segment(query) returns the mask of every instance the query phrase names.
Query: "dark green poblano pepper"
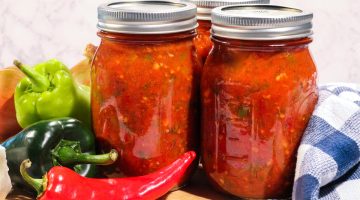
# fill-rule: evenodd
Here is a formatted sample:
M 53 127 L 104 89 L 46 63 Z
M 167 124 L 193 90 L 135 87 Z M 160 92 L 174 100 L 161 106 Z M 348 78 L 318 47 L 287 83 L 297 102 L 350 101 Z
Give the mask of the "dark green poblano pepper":
M 29 174 L 34 177 L 41 177 L 54 166 L 58 165 L 68 167 L 74 170 L 82 176 L 93 177 L 96 175 L 96 165 L 106 165 L 111 164 L 116 160 L 118 155 L 115 150 L 111 150 L 109 154 L 95 155 L 95 139 L 93 134 L 83 123 L 76 119 L 70 118 L 59 118 L 61 119 L 46 120 L 38 122 L 28 127 L 16 135 L 0 144 L 5 147 L 9 173 L 13 185 L 20 186 L 27 186 L 19 172 L 19 168 L 22 161 L 29 158 L 33 164 L 29 170 Z
M 21 127 L 24 128 L 38 121 L 63 117 L 70 117 L 78 119 L 90 127 L 91 127 L 90 104 L 90 90 L 88 86 L 82 85 L 73 80 L 72 76 L 68 68 L 61 62 L 55 59 L 51 59 L 51 60 L 38 64 L 32 68 L 24 65 L 18 61 L 14 61 L 14 64 L 27 76 L 18 83 L 14 93 L 16 116 L 17 120 Z

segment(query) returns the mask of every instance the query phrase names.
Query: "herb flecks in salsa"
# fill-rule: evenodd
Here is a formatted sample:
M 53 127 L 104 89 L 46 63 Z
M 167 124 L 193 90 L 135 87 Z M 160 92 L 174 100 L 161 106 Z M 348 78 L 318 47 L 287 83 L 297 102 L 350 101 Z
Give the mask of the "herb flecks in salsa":
M 238 116 L 241 118 L 249 117 L 250 111 L 250 107 L 245 105 L 243 105 L 239 107 L 238 112 Z
M 222 190 L 239 197 L 252 198 L 287 198 L 291 191 L 296 160 L 295 154 L 304 130 L 317 101 L 316 72 L 315 66 L 307 48 L 303 46 L 296 48 L 289 48 L 285 51 L 276 48 L 272 51 L 253 50 L 243 45 L 251 42 L 242 41 L 238 43 L 227 39 L 225 43 L 219 43 L 215 41 L 215 45 L 208 58 L 203 70 L 201 87 L 202 97 L 202 155 L 204 168 L 213 183 Z M 262 42 L 252 42 L 249 46 L 263 45 Z
M 120 171 L 128 175 L 145 175 L 171 163 L 186 151 L 196 149 L 198 129 L 198 109 L 197 105 L 199 90 L 198 86 L 199 67 L 196 62 L 195 51 L 192 40 L 192 33 L 180 33 L 191 35 L 185 39 L 180 40 L 176 37 L 162 41 L 162 37 L 170 36 L 156 36 L 155 41 L 140 44 L 127 42 L 135 39 L 142 40 L 144 36 L 137 36 L 129 35 L 125 42 L 104 39 L 95 56 L 92 73 L 92 110 L 95 133 L 100 143 L 100 149 L 105 151 L 110 148 L 116 148 L 120 154 L 115 171 Z

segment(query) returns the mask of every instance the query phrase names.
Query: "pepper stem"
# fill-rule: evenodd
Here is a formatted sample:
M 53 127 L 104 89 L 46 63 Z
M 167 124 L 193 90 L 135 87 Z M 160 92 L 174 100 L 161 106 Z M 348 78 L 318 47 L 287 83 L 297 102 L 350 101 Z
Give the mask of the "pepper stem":
M 55 148 L 51 152 L 54 166 L 59 165 L 69 167 L 73 167 L 74 165 L 83 164 L 109 165 L 113 163 L 117 160 L 118 156 L 118 155 L 117 151 L 113 149 L 109 153 L 105 154 L 97 155 L 92 155 L 87 153 L 83 153 L 81 152 L 80 143 L 79 141 L 71 141 L 62 139 Z
M 49 79 L 31 68 L 23 65 L 20 61 L 16 60 L 14 60 L 13 64 L 19 69 L 28 77 L 32 84 L 32 89 L 36 92 L 43 92 L 47 90 L 50 85 Z
M 109 165 L 114 163 L 117 159 L 118 158 L 118 154 L 116 150 L 112 149 L 109 153 L 97 155 L 93 155 L 82 153 L 78 153 L 74 152 L 72 148 L 68 147 L 63 147 L 58 150 L 59 157 L 58 158 L 58 162 L 65 166 L 81 164 L 88 164 L 105 165 Z
M 31 166 L 31 161 L 28 159 L 27 159 L 23 161 L 20 166 L 20 172 L 24 180 L 31 186 L 36 190 L 38 195 L 41 195 L 44 190 L 44 186 L 46 183 L 47 182 L 45 176 L 44 179 L 35 179 L 33 178 L 28 174 L 26 169 L 30 168 Z

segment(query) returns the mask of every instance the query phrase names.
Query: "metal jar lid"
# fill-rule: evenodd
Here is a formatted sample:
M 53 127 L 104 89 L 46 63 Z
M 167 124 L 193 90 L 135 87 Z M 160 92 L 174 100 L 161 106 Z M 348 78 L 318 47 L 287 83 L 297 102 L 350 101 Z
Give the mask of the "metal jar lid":
M 197 19 L 202 20 L 211 20 L 211 10 L 214 8 L 222 6 L 234 5 L 238 5 L 257 4 L 269 4 L 271 0 L 182 0 L 183 2 L 187 2 L 195 4 L 197 7 Z
M 181 2 L 182 3 L 178 3 L 170 1 L 153 0 L 155 1 L 143 0 L 127 0 L 103 4 L 98 7 L 98 22 L 97 27 L 101 30 L 111 32 L 133 34 L 164 34 L 181 32 L 191 30 L 197 28 L 196 11 L 196 7 L 194 4 Z
M 313 14 L 299 9 L 272 5 L 239 5 L 235 6 L 226 6 L 213 9 L 212 14 L 212 35 L 226 38 L 248 40 L 281 40 L 303 38 L 312 35 L 312 22 Z

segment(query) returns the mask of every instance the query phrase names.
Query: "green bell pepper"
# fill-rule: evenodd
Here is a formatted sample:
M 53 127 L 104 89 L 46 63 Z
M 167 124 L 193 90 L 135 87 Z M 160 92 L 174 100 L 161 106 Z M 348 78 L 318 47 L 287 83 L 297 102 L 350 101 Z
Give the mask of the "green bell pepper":
M 27 186 L 22 177 L 19 171 L 20 164 L 25 159 L 31 159 L 33 165 L 29 172 L 33 177 L 41 177 L 54 166 L 59 165 L 71 168 L 82 176 L 93 177 L 96 175 L 96 166 L 93 164 L 102 165 L 112 164 L 116 160 L 118 155 L 114 149 L 107 154 L 97 155 L 90 155 L 95 153 L 95 139 L 93 134 L 83 123 L 76 119 L 70 118 L 60 118 L 60 119 L 40 121 L 28 127 L 16 135 L 0 144 L 6 148 L 6 154 L 9 172 L 13 185 L 22 186 Z M 80 164 L 82 163 L 89 163 L 87 164 Z
M 90 127 L 91 127 L 90 105 L 90 90 L 88 86 L 82 85 L 74 81 L 68 68 L 62 63 L 54 59 L 49 60 L 49 61 L 38 64 L 33 68 L 22 65 L 19 61 L 14 61 L 14 64 L 27 76 L 20 81 L 16 87 L 14 96 L 15 102 L 16 117 L 21 127 L 24 128 L 38 121 L 63 117 L 72 117 L 81 121 Z

